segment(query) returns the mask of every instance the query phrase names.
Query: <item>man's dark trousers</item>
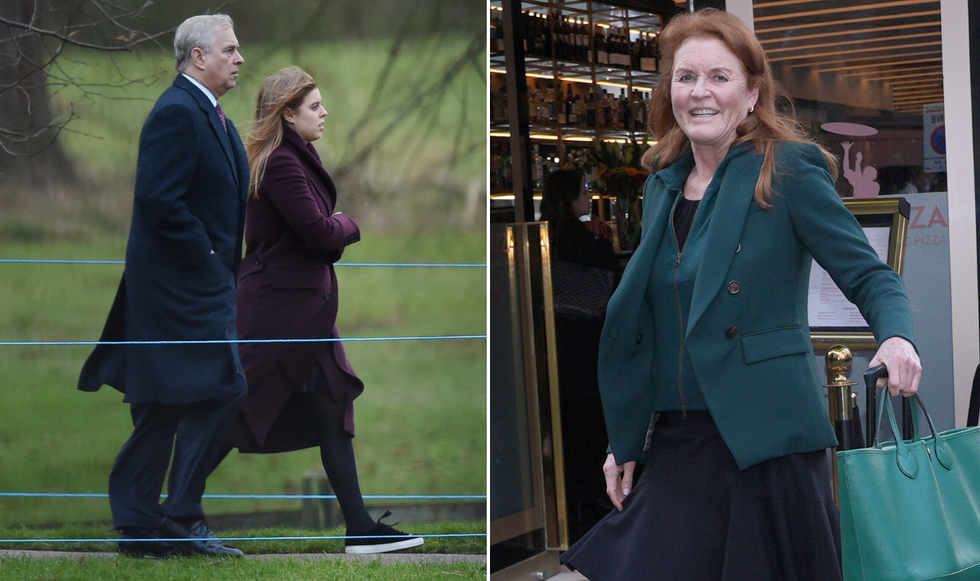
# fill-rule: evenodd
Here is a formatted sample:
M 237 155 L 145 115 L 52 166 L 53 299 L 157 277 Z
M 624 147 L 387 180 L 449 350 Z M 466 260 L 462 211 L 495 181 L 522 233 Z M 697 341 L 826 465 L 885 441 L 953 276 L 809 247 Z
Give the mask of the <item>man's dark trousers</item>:
M 206 481 L 229 426 L 245 400 L 245 392 L 240 392 L 230 399 L 217 399 L 173 405 L 139 402 L 130 404 L 134 431 L 116 458 L 109 480 L 109 498 L 115 528 L 132 527 L 160 528 L 165 517 L 189 518 L 205 516 L 199 500 L 204 492 Z M 168 482 L 168 495 L 163 505 L 159 502 L 162 484 L 169 466 L 172 472 Z

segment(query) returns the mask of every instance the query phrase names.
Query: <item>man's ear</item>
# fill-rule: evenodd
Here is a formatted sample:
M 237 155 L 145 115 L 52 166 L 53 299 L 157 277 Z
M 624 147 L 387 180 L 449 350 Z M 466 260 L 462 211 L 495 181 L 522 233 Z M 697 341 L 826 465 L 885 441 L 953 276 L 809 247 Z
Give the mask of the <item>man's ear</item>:
M 191 56 L 191 60 L 195 67 L 203 71 L 205 64 L 205 59 L 206 55 L 204 51 L 199 47 L 195 47 L 192 51 Z

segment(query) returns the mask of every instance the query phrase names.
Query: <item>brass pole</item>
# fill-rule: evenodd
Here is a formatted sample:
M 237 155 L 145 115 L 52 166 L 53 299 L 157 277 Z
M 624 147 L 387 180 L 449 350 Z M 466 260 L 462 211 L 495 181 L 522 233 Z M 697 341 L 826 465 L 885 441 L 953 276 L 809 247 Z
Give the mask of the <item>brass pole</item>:
M 839 502 L 839 493 L 838 472 L 836 458 L 836 451 L 849 449 L 861 444 L 853 442 L 853 429 L 852 425 L 855 419 L 854 412 L 852 387 L 857 384 L 848 380 L 848 374 L 853 361 L 853 355 L 848 347 L 841 345 L 835 345 L 828 350 L 825 357 L 827 372 L 828 384 L 824 386 L 828 393 L 828 407 L 830 420 L 838 439 L 838 446 L 832 449 L 832 469 L 834 497 L 835 502 Z

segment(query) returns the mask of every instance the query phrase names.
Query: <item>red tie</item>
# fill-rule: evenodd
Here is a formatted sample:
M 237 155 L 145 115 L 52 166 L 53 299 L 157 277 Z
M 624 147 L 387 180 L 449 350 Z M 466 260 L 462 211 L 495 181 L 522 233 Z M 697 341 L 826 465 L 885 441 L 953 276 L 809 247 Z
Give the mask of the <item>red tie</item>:
M 216 103 L 216 110 L 222 123 L 224 129 L 227 133 L 227 125 L 226 118 L 220 105 L 220 103 Z

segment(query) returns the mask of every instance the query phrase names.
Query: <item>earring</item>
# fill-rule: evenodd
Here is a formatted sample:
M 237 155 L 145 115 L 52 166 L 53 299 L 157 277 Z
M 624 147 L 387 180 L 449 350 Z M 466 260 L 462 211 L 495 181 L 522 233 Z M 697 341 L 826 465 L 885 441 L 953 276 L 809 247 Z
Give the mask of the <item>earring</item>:
M 753 113 L 754 111 L 754 106 L 751 106 L 749 110 L 749 114 Z

